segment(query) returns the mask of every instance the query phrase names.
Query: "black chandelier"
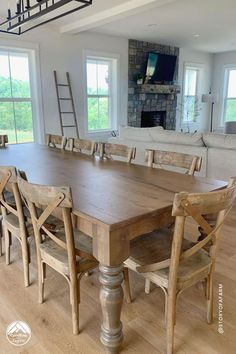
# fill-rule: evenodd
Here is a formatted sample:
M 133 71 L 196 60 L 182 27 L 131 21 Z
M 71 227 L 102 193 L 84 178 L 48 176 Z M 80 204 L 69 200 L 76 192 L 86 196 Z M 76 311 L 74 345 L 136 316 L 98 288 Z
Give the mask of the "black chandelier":
M 0 32 L 18 35 L 20 35 L 30 30 L 60 18 L 91 5 L 92 5 L 92 0 L 16 0 L 15 10 L 12 10 L 8 5 L 7 15 L 6 19 L 0 25 Z M 65 12 L 61 12 L 60 8 L 64 6 L 68 6 L 67 7 Z M 50 16 L 52 12 L 54 12 L 54 16 Z

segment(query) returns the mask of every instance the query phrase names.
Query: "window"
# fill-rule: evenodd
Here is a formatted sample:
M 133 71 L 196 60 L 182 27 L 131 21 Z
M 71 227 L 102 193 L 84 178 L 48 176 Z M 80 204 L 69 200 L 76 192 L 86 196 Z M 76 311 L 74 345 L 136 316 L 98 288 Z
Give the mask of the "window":
M 199 77 L 199 69 L 193 67 L 185 66 L 184 79 L 184 88 L 183 103 L 182 118 L 183 122 L 187 123 L 196 122 L 198 113 L 198 102 L 197 89 Z
M 234 69 L 226 69 L 225 74 L 225 87 L 224 102 L 223 119 L 223 123 L 226 121 L 236 121 L 236 68 Z
M 87 57 L 86 62 L 87 84 L 87 129 L 88 133 L 113 130 L 117 128 L 117 59 L 105 58 Z
M 20 143 L 33 141 L 32 112 L 32 104 L 29 71 L 29 57 L 27 53 L 10 51 L 0 51 L 0 134 L 7 134 L 10 143 Z

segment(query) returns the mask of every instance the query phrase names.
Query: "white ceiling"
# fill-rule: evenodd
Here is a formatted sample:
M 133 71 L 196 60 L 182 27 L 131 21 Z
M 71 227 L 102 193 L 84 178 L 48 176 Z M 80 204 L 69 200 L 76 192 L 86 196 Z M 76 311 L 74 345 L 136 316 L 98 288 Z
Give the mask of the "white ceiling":
M 236 50 L 236 0 L 125 0 L 93 0 L 93 5 L 86 8 L 73 14 L 51 23 L 50 25 L 56 27 L 61 33 L 78 33 L 87 30 L 99 33 L 166 44 L 195 49 L 214 53 L 217 52 Z M 8 1 L 0 1 L 0 13 L 5 15 Z M 16 4 L 16 0 L 9 0 L 12 4 Z

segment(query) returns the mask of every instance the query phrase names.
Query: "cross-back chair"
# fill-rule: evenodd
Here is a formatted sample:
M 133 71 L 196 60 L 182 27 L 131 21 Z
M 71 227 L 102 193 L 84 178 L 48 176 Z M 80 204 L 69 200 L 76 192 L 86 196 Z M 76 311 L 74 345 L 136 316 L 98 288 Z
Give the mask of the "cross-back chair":
M 126 162 L 131 163 L 131 161 L 135 159 L 136 149 L 135 147 L 129 147 L 125 145 L 109 143 L 99 143 L 98 148 L 100 158 L 113 159 L 113 157 L 118 157 L 123 158 Z
M 48 145 L 50 147 L 56 148 L 64 150 L 67 142 L 67 138 L 64 136 L 55 135 L 51 134 L 46 134 L 46 145 Z
M 139 273 L 146 279 L 150 280 L 162 289 L 165 293 L 166 303 L 167 354 L 173 354 L 174 333 L 174 329 L 176 313 L 176 304 L 177 296 L 185 289 L 201 281 L 205 280 L 205 285 L 207 304 L 207 322 L 211 323 L 213 319 L 213 277 L 216 259 L 216 253 L 221 230 L 225 220 L 233 205 L 236 195 L 236 178 L 230 180 L 228 187 L 222 190 L 209 193 L 196 193 L 192 194 L 183 192 L 175 195 L 172 212 L 172 214 L 175 218 L 175 226 L 173 235 L 169 229 L 165 229 L 143 236 L 139 239 L 134 240 L 131 244 L 130 258 L 125 262 L 125 266 Z M 186 222 L 190 217 L 194 222 L 201 227 L 205 234 L 204 238 L 195 243 L 185 240 L 186 228 Z M 214 214 L 216 218 L 214 225 L 208 223 L 207 218 L 209 214 Z M 129 288 L 129 284 L 128 277 L 126 277 L 126 288 Z
M 72 195 L 69 187 L 59 187 L 38 185 L 29 183 L 19 176 L 18 181 L 20 192 L 26 204 L 29 209 L 34 229 L 36 243 L 38 270 L 39 302 L 44 302 L 44 281 L 46 274 L 46 264 L 54 269 L 66 278 L 70 289 L 70 300 L 72 308 L 72 312 L 73 334 L 79 334 L 79 324 L 80 280 L 84 273 L 97 267 L 98 263 L 92 254 L 92 239 L 80 232 L 73 229 L 71 211 L 72 213 Z M 48 219 L 53 213 L 60 211 L 65 228 L 53 231 L 44 226 Z M 40 204 L 40 213 L 37 207 Z
M 0 148 L 5 147 L 6 143 L 8 143 L 8 135 L 0 135 Z
M 17 180 L 16 167 L 6 166 L 8 167 L 0 167 L 0 201 L 2 217 L 2 223 L 5 242 L 5 252 L 6 264 L 9 265 L 10 263 L 10 255 L 11 237 L 14 236 L 19 240 L 21 247 L 23 264 L 24 276 L 24 283 L 26 287 L 29 286 L 29 274 L 30 252 L 29 242 L 33 232 L 32 226 L 26 219 L 22 202 L 18 187 Z M 1 245 L 1 253 L 2 251 L 2 243 Z M 21 171 L 22 175 L 25 174 Z
M 96 151 L 97 146 L 96 142 L 89 140 L 74 138 L 69 138 L 68 141 L 68 146 L 70 151 L 78 152 L 83 153 L 90 155 L 94 155 L 94 154 Z
M 201 168 L 202 158 L 197 156 L 181 153 L 165 151 L 157 150 L 151 150 L 147 149 L 146 152 L 146 160 L 148 164 L 148 167 L 158 167 L 169 166 L 181 168 L 186 170 L 186 174 L 190 175 L 194 175 L 195 172 L 199 172 Z

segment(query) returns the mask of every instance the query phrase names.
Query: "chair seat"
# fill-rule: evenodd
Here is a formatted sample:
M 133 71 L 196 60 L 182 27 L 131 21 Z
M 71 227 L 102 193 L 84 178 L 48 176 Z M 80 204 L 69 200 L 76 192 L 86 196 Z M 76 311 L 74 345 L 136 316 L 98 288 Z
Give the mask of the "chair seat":
M 48 237 L 47 236 L 40 245 L 40 249 L 42 258 L 48 265 L 53 265 L 53 267 L 57 269 L 61 273 L 69 275 L 69 267 L 67 251 L 65 250 Z M 92 256 L 92 240 L 93 239 L 78 231 L 74 231 L 75 247 L 78 250 L 80 250 L 89 255 Z M 85 272 L 92 268 L 96 267 L 97 261 L 93 257 L 89 259 L 83 258 L 79 256 L 76 256 L 77 268 L 78 273 Z M 66 242 L 65 238 L 65 234 L 62 232 L 57 232 L 55 235 L 56 237 L 65 242 Z
M 169 229 L 164 228 L 154 232 L 141 236 L 131 242 L 130 255 L 129 259 L 124 264 L 135 271 L 137 266 L 157 263 L 170 258 L 173 234 Z M 208 272 L 211 265 L 211 259 L 207 252 L 200 250 L 191 257 L 181 261 L 178 270 L 177 283 L 182 284 L 190 279 L 193 275 L 202 278 L 202 274 Z M 150 279 L 153 282 L 166 288 L 168 287 L 169 267 L 152 272 L 142 273 L 145 277 Z M 183 238 L 182 247 L 182 252 L 192 247 L 193 243 Z
M 11 213 L 4 216 L 3 217 L 3 222 L 6 226 L 9 231 L 13 234 L 19 238 L 20 238 L 20 227 L 19 220 L 17 216 Z M 32 224 L 28 222 L 26 222 L 27 231 L 27 235 L 28 237 L 33 235 L 34 233 Z

